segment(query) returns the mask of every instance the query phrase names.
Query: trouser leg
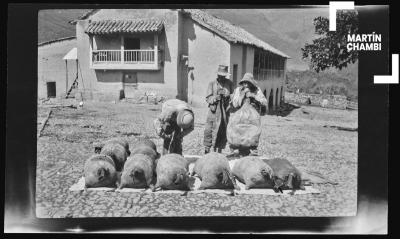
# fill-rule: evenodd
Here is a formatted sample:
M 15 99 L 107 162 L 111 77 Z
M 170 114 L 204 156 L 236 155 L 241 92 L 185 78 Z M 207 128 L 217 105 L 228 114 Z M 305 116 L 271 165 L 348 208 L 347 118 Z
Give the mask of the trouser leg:
M 171 139 L 169 138 L 165 139 L 164 140 L 163 145 L 163 149 L 162 154 L 164 155 L 169 153 L 170 143 L 171 145 Z
M 174 153 L 182 155 L 182 139 L 181 130 L 180 128 L 176 128 L 172 140 L 170 149 L 170 153 Z
M 214 118 L 210 115 L 208 115 L 207 118 L 205 127 L 204 132 L 204 136 L 203 145 L 204 143 L 206 153 L 209 152 L 210 149 L 212 145 L 212 134 L 214 123 Z
M 171 148 L 171 152 L 169 153 L 174 153 L 182 155 L 182 140 L 178 139 L 175 139 L 173 143 L 172 141 L 173 147 Z

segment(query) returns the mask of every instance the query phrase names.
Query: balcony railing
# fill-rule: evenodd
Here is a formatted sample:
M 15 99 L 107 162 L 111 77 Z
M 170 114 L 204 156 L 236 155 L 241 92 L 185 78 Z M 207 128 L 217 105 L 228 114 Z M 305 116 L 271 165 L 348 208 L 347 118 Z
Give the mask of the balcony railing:
M 158 53 L 154 50 L 92 50 L 92 68 L 99 69 L 158 69 Z

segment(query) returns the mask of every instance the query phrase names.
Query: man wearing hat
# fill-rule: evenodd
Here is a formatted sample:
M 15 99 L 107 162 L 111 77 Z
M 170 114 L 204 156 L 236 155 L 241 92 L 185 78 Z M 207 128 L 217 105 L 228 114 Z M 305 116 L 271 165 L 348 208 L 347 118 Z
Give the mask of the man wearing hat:
M 227 142 L 226 133 L 226 128 L 228 123 L 229 117 L 227 110 L 233 89 L 233 83 L 229 79 L 228 66 L 219 65 L 217 73 L 217 78 L 208 84 L 208 87 L 206 95 L 206 101 L 208 104 L 208 109 L 209 107 L 204 134 L 204 139 L 205 153 L 209 153 L 212 146 L 214 149 L 214 151 L 221 152 L 223 148 L 225 148 Z
M 156 130 L 157 135 L 164 139 L 163 148 L 163 155 L 169 153 L 173 153 L 182 154 L 182 139 L 189 133 L 194 130 L 194 115 L 192 110 L 190 106 L 185 102 L 181 100 L 177 99 L 169 99 L 163 103 L 162 107 L 162 111 L 158 118 L 154 121 L 154 125 Z
M 241 108 L 243 104 L 247 101 L 255 108 L 260 115 L 264 113 L 268 104 L 268 102 L 251 73 L 245 73 L 242 79 L 239 83 L 239 85 L 234 91 L 231 98 L 230 107 L 230 112 L 232 113 L 236 111 Z M 238 150 L 241 155 L 247 155 L 251 153 L 257 155 L 257 146 L 255 146 L 251 148 L 242 148 Z

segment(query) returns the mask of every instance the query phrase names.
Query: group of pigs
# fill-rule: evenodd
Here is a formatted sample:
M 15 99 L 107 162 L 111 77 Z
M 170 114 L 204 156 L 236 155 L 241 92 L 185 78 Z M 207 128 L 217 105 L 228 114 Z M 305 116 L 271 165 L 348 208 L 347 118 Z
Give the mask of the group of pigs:
M 228 159 L 225 155 L 216 152 L 208 153 L 196 160 L 193 170 L 189 172 L 189 161 L 179 154 L 172 154 L 160 155 L 157 151 L 156 145 L 152 141 L 147 139 L 139 140 L 131 151 L 128 143 L 125 139 L 113 138 L 95 147 L 95 154 L 84 163 L 85 188 L 95 187 L 142 188 L 150 188 L 153 192 L 160 189 L 167 190 L 190 190 L 190 177 L 196 176 L 202 181 L 198 190 L 209 189 L 233 189 L 240 190 L 236 183 L 235 178 L 245 185 L 245 189 L 256 188 L 271 188 L 280 193 L 284 189 L 304 189 L 300 173 L 287 159 L 266 159 L 255 156 L 248 156 L 239 158 L 231 169 Z

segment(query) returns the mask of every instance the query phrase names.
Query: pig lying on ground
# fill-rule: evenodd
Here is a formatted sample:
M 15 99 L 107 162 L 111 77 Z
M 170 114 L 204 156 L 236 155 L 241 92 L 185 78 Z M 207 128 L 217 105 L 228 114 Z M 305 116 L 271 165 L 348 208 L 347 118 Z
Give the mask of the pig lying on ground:
M 275 192 L 281 191 L 284 189 L 290 189 L 294 190 L 298 189 L 305 190 L 302 180 L 301 176 L 301 172 L 292 164 L 286 159 L 280 158 L 276 158 L 272 159 L 263 159 L 272 169 L 274 173 L 273 179 L 274 183 L 274 188 Z
M 163 189 L 174 190 L 190 190 L 189 185 L 189 178 L 188 163 L 186 159 L 182 155 L 176 154 L 167 154 L 160 157 L 157 164 L 156 168 L 157 182 L 153 190 L 154 191 L 159 188 Z
M 149 187 L 153 188 L 154 172 L 155 169 L 154 160 L 147 155 L 143 154 L 134 154 L 128 158 L 124 165 L 121 177 L 121 181 L 118 187 L 120 189 L 125 187 L 132 188 L 145 188 Z
M 114 162 L 116 170 L 119 171 L 121 171 L 126 160 L 128 156 L 128 151 L 127 153 L 125 146 L 124 148 L 121 144 L 114 142 L 108 142 L 103 146 L 101 151 L 100 154 L 106 155 L 111 157 Z
M 235 189 L 239 190 L 239 188 L 236 184 L 231 172 L 228 160 L 224 155 L 219 153 L 212 152 L 205 155 L 197 160 L 194 167 L 193 174 L 197 174 L 202 181 L 199 190 L 208 189 L 231 189 L 235 188 Z
M 246 184 L 245 189 L 247 190 L 251 188 L 273 188 L 274 184 L 272 180 L 273 175 L 273 171 L 268 164 L 258 157 L 254 156 L 247 156 L 237 160 L 232 170 L 233 174 L 240 182 Z
M 113 138 L 104 142 L 95 144 L 95 153 L 100 153 L 102 149 L 105 145 L 115 143 L 119 144 L 124 147 L 129 157 L 130 153 L 129 144 L 127 140 L 123 138 Z
M 148 139 L 143 139 L 145 140 L 141 140 L 137 143 L 136 143 L 134 148 L 131 153 L 131 155 L 135 154 L 139 154 L 139 153 L 148 155 L 149 156 L 154 160 L 158 159 L 160 155 L 157 151 L 156 149 L 156 145 L 152 141 Z
M 157 151 L 156 145 L 152 140 L 148 139 L 140 139 L 137 143 L 136 145 L 144 145 L 148 146 L 154 150 L 156 153 Z
M 86 160 L 84 168 L 85 186 L 89 188 L 92 187 L 114 187 L 117 179 L 117 175 L 114 162 L 109 156 L 97 154 Z

